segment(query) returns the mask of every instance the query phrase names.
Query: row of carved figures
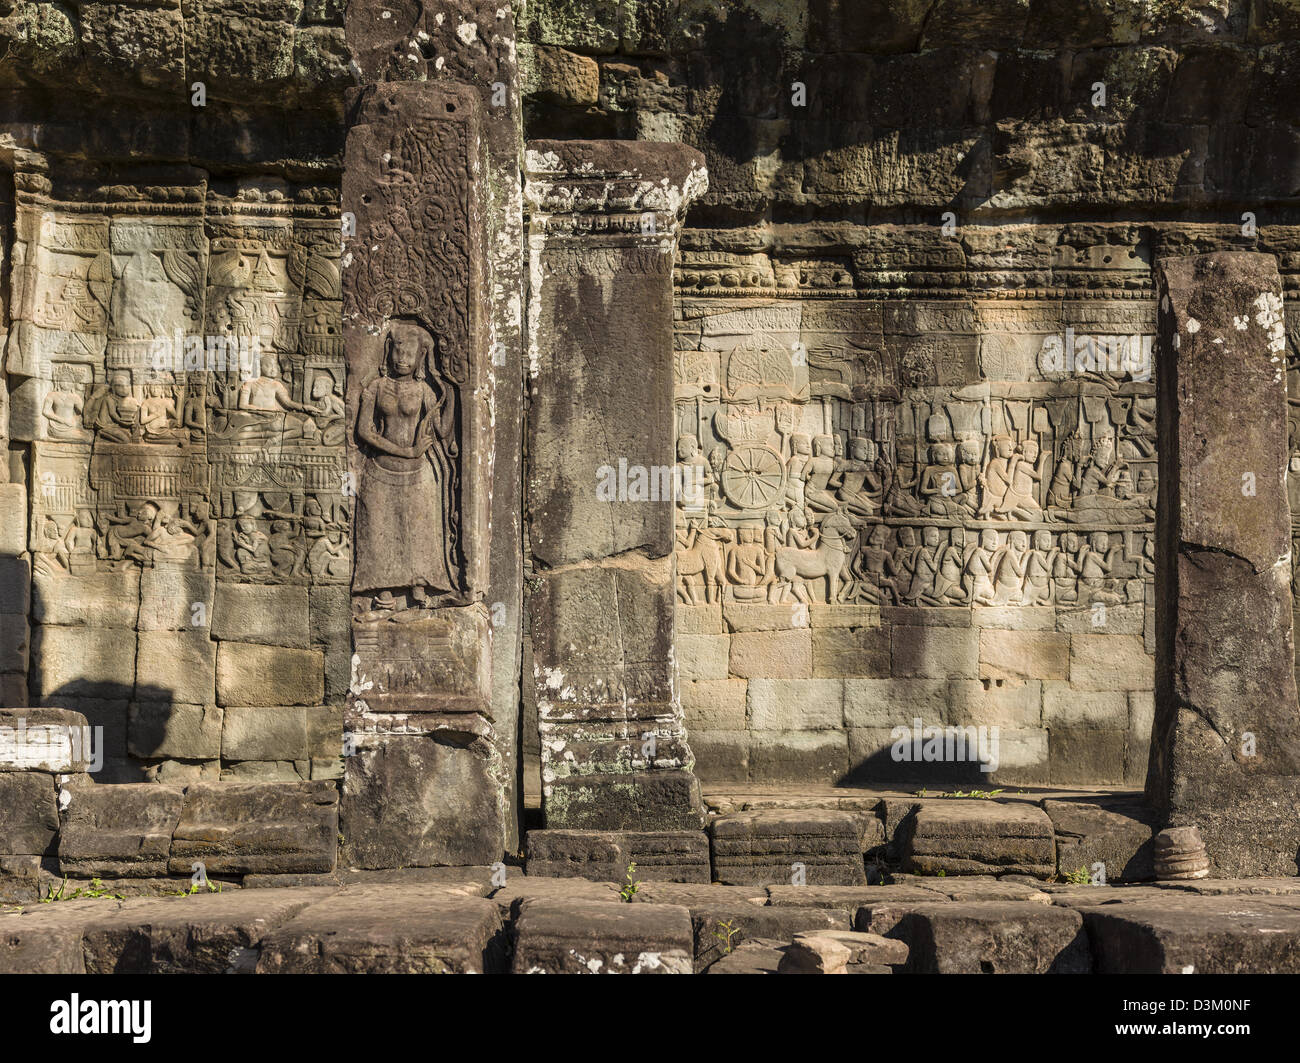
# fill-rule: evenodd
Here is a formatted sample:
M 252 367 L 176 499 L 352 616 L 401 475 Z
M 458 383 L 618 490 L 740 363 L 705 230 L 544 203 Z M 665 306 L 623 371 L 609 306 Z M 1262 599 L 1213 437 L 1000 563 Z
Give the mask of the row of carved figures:
M 312 379 L 307 402 L 295 401 L 281 376 L 277 356 L 265 353 L 259 360 L 257 373 L 244 380 L 228 380 L 219 375 L 196 374 L 186 385 L 151 380 L 135 384 L 130 370 L 112 370 L 105 383 L 91 389 L 68 370 L 55 373 L 54 385 L 41 406 L 49 439 L 79 441 L 100 440 L 117 443 L 182 443 L 211 436 L 246 443 L 297 442 L 307 445 L 342 445 L 344 438 L 345 409 L 338 382 L 330 372 L 318 371 Z
M 764 527 L 712 527 L 702 521 L 690 522 L 677 531 L 678 594 L 681 601 L 691 605 L 729 600 L 769 603 L 809 602 L 929 605 L 1046 605 L 1058 603 L 1121 602 L 1140 596 L 1140 583 L 1154 576 L 1153 537 L 1145 531 L 1091 533 L 953 528 L 873 525 L 868 533 L 838 510 L 815 526 L 806 511 L 794 509 L 786 522 L 770 522 Z
M 853 519 L 883 516 L 1134 524 L 1153 518 L 1157 476 L 1154 460 L 1132 464 L 1118 454 L 1115 434 L 1099 434 L 1090 445 L 1079 435 L 1067 438 L 1054 451 L 1044 449 L 1035 437 L 994 436 L 987 444 L 979 436 L 927 444 L 919 461 L 914 443 L 899 447 L 900 461 L 891 462 L 873 438 L 828 433 L 815 436 L 793 433 L 777 447 L 757 439 L 713 446 L 705 457 L 696 434 L 680 435 L 677 444 L 679 482 L 687 486 L 681 501 L 687 508 L 749 511 L 790 506 L 807 507 L 816 517 L 841 507 Z
M 70 519 L 46 514 L 40 529 L 41 539 L 33 564 L 44 574 L 86 574 L 104 567 L 168 564 L 203 569 L 219 568 L 224 577 L 261 582 L 305 581 L 341 582 L 349 578 L 351 562 L 346 520 L 331 520 L 319 500 L 308 495 L 300 512 L 281 512 L 263 508 L 257 515 L 247 512 L 224 518 L 214 517 L 209 502 L 200 499 L 186 506 L 150 501 L 110 508 L 81 506 Z

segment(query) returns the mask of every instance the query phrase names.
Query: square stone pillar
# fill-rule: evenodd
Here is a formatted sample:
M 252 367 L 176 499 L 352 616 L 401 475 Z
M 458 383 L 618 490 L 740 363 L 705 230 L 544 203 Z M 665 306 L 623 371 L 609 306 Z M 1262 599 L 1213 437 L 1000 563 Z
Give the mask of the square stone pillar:
M 522 578 L 518 481 L 523 369 L 519 101 L 511 7 L 469 0 L 437 0 L 407 9 L 367 0 L 348 7 L 347 35 L 362 86 L 349 95 L 342 206 L 355 220 L 355 235 L 346 234 L 343 280 L 350 486 L 355 492 L 352 638 L 354 653 L 346 722 L 348 742 L 342 804 L 343 862 L 361 867 L 491 864 L 516 845 L 516 752 Z
M 1173 826 L 1195 825 L 1200 828 L 1215 875 L 1295 875 L 1300 837 L 1300 721 L 1294 672 L 1290 515 L 1286 489 L 1288 446 L 1285 339 L 1280 279 L 1273 255 L 1227 252 L 1170 259 L 1159 264 L 1159 462 L 1156 709 L 1147 795 Z
M 673 480 L 675 460 L 672 347 L 672 271 L 679 226 L 686 207 L 707 185 L 700 153 L 681 145 L 606 141 L 537 141 L 527 145 L 525 203 L 529 210 L 529 297 L 528 536 L 532 577 L 528 609 L 541 740 L 544 808 L 547 828 L 630 830 L 699 829 L 702 803 L 684 730 L 673 655 L 675 598 Z

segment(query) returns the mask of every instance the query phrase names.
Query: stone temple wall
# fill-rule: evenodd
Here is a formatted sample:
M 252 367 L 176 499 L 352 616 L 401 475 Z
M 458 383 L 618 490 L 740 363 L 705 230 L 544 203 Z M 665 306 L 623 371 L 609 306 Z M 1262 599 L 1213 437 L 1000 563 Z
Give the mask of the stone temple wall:
M 1292 3 L 1061 4 L 1037 0 L 963 2 L 575 3 L 539 0 L 520 16 L 527 135 L 682 141 L 705 154 L 710 190 L 688 211 L 676 274 L 677 479 L 700 490 L 678 507 L 677 654 L 687 729 L 704 785 L 948 779 L 967 784 L 1142 784 L 1148 759 L 1154 665 L 1153 526 L 1156 489 L 1153 265 L 1164 257 L 1227 248 L 1275 253 L 1289 294 L 1300 284 L 1300 133 L 1287 98 L 1300 73 L 1300 13 Z M 999 770 L 894 762 L 891 729 L 922 724 L 1000 727 Z M 1300 311 L 1287 305 L 1288 342 L 1295 349 Z
M 232 39 L 227 11 L 107 5 L 72 11 L 59 5 L 19 3 L 0 22 L 10 61 L 0 75 L 0 202 L 6 302 L 0 429 L 8 454 L 1 483 L 0 676 L 4 705 L 72 708 L 103 730 L 101 782 L 281 782 L 339 778 L 343 704 L 349 679 L 350 496 L 346 477 L 343 347 L 340 327 L 342 87 L 347 84 L 340 12 L 329 5 L 256 7 L 244 32 Z

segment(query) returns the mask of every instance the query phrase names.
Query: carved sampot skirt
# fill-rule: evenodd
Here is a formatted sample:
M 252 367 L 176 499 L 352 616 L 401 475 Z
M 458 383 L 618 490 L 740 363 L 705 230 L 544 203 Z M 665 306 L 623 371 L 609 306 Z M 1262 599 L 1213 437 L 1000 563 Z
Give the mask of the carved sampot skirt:
M 447 516 L 445 489 L 428 458 L 407 459 L 385 456 L 384 461 L 400 468 L 387 467 L 372 457 L 365 458 L 360 479 L 355 524 L 353 591 L 405 590 L 418 585 L 446 592 L 454 588 L 446 557 Z

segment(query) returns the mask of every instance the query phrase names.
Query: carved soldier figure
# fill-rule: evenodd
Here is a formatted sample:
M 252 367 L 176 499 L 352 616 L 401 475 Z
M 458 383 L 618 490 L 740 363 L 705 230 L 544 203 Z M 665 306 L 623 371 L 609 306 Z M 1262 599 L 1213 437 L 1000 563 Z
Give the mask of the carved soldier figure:
M 437 362 L 438 348 L 433 335 L 417 323 L 398 320 L 390 324 L 380 373 L 365 386 L 360 399 L 355 434 L 365 453 L 356 502 L 353 589 L 359 593 L 374 592 L 374 613 L 401 621 L 413 619 L 435 603 L 430 598 L 459 591 L 461 583 L 456 557 L 454 500 L 452 496 L 453 464 L 458 457 L 456 396 L 454 386 L 444 377 Z M 399 608 L 396 595 L 409 595 L 410 606 Z
M 986 528 L 981 532 L 978 544 L 967 559 L 963 572 L 963 582 L 969 601 L 975 605 L 996 605 L 994 582 L 995 570 L 998 559 L 998 536 L 996 531 Z
M 894 588 L 893 582 L 886 573 L 886 564 L 891 556 L 886 546 L 889 536 L 889 530 L 884 524 L 876 524 L 870 533 L 867 540 L 850 564 L 850 573 L 856 580 L 853 598 L 880 605 L 885 599 L 886 591 L 892 596 Z
M 1052 574 L 1057 552 L 1052 549 L 1052 537 L 1049 531 L 1040 529 L 1034 532 L 1033 545 L 1026 562 L 1024 584 L 1024 603 L 1028 605 L 1045 605 L 1052 603 L 1053 593 Z
M 1077 578 L 1079 573 L 1078 553 L 1079 549 L 1079 538 L 1075 532 L 1066 532 L 1061 537 L 1059 550 L 1055 553 L 1051 569 L 1055 596 L 1057 602 L 1068 603 L 1076 602 L 1078 598 Z
M 1122 596 L 1112 592 L 1108 586 L 1111 582 L 1109 578 L 1115 563 L 1113 554 L 1119 551 L 1119 547 L 1111 547 L 1108 534 L 1104 532 L 1094 532 L 1080 554 L 1078 563 L 1081 585 L 1088 590 L 1090 602 L 1118 603 L 1124 600 Z
M 233 541 L 237 566 L 241 574 L 249 576 L 268 577 L 273 574 L 272 562 L 268 536 L 260 530 L 255 518 L 246 515 L 236 519 Z
M 916 604 L 921 603 L 933 605 L 941 604 L 941 599 L 935 597 L 933 591 L 939 572 L 939 568 L 943 549 L 940 529 L 932 525 L 924 528 L 922 532 L 922 546 L 916 551 L 910 586 L 900 595 L 901 600 L 907 604 Z
M 1024 440 L 1012 461 L 1009 470 L 1009 483 L 996 512 L 1012 519 L 1027 520 L 1039 520 L 1043 513 L 1036 497 L 1038 486 L 1044 476 L 1039 461 L 1039 446 L 1037 440 L 1031 437 Z
M 1001 509 L 1002 501 L 1011 482 L 1010 468 L 1015 443 L 1009 436 L 996 436 L 992 442 L 993 455 L 989 460 L 978 481 L 983 493 L 978 515 L 983 520 L 992 515 L 1002 515 Z
M 963 528 L 957 527 L 951 530 L 949 542 L 942 552 L 939 569 L 935 582 L 932 596 L 940 603 L 965 602 L 970 598 L 963 584 L 966 551 L 965 532 Z
M 1021 604 L 1027 572 L 1028 552 L 1028 538 L 1023 530 L 1016 529 L 1009 533 L 1007 546 L 1000 552 L 996 565 L 994 580 L 994 604 Z

